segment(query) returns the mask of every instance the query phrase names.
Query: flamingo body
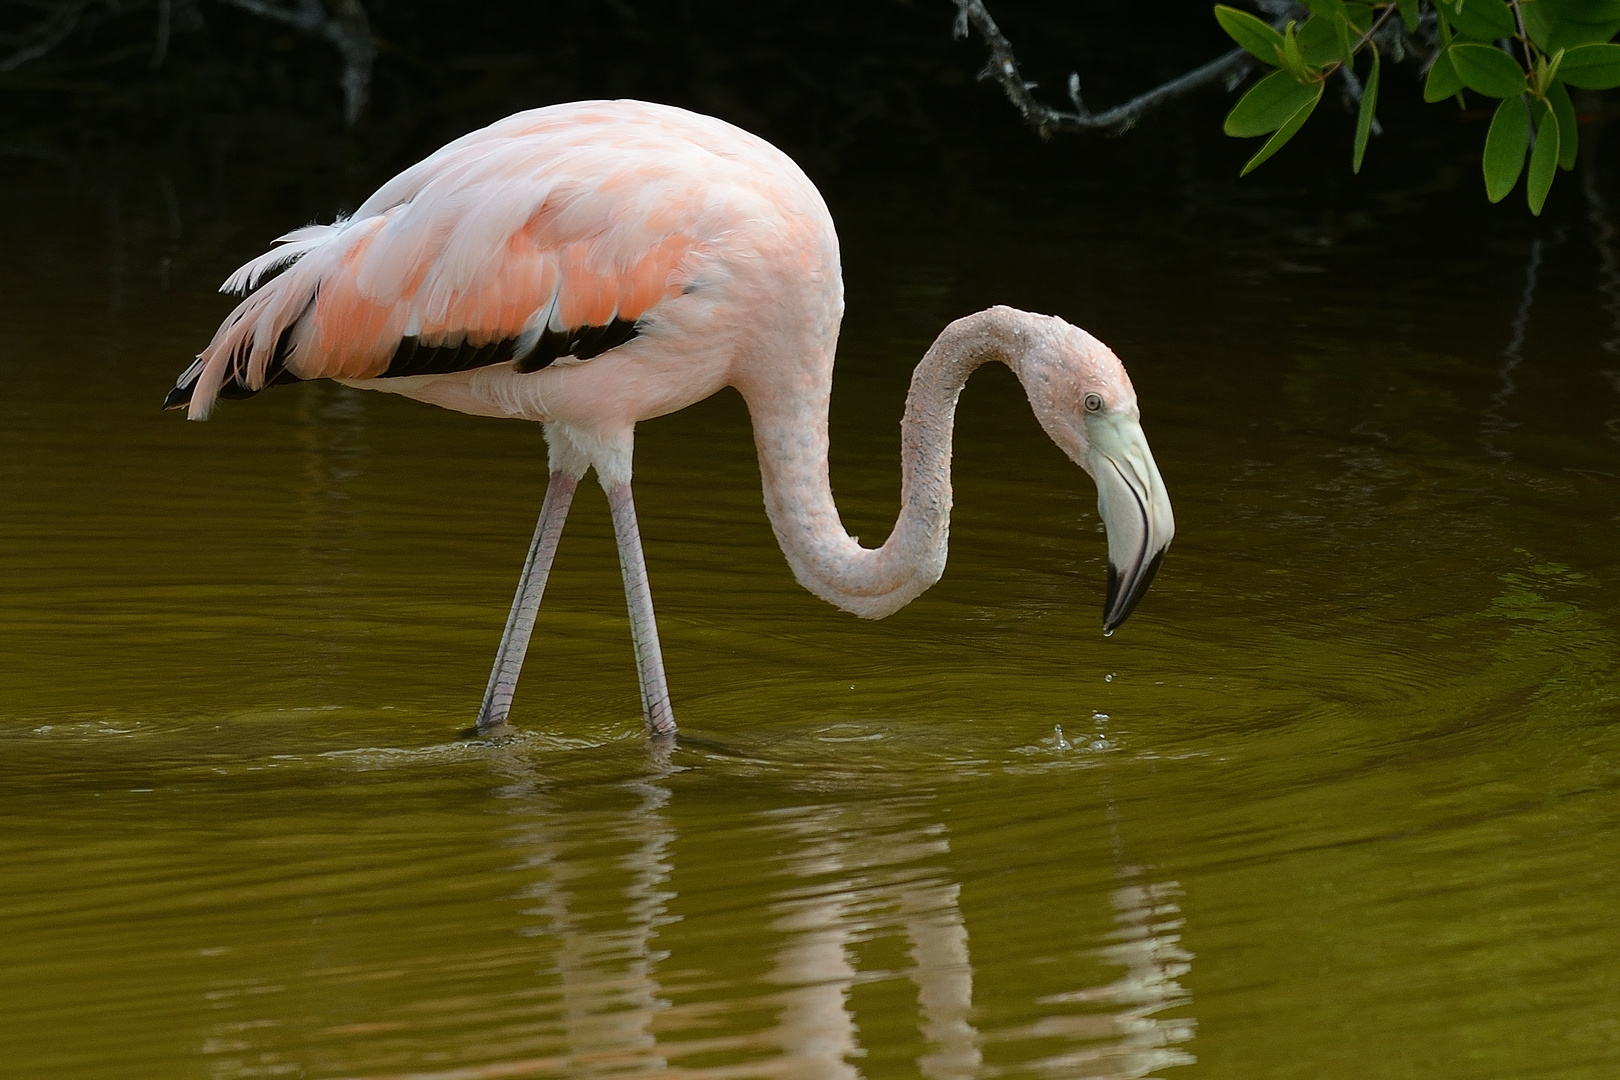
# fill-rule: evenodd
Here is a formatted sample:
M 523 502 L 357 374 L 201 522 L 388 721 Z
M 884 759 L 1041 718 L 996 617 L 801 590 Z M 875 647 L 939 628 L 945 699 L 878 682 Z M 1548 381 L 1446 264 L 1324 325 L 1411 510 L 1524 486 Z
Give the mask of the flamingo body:
M 699 402 L 729 382 L 738 356 L 820 367 L 830 348 L 791 358 L 766 349 L 770 337 L 810 335 L 832 344 L 843 312 L 837 238 L 822 197 L 791 159 L 764 141 L 713 118 L 642 102 L 582 102 L 520 113 L 455 141 L 385 184 L 344 221 L 295 230 L 226 281 L 225 291 L 248 292 L 278 270 L 232 314 L 200 357 L 188 402 L 191 418 L 205 418 L 216 396 L 247 396 L 278 380 L 329 378 L 354 386 L 395 392 L 467 413 L 563 423 L 594 443 L 611 444 L 636 423 Z
M 978 364 L 996 359 L 1014 368 L 1047 434 L 1096 479 L 1110 539 L 1109 627 L 1135 606 L 1174 530 L 1168 500 L 1138 424 L 1136 398 L 1120 362 L 1104 345 L 1061 320 L 998 307 L 951 325 L 918 367 L 903 424 L 903 509 L 894 532 L 882 548 L 864 549 L 840 524 L 827 475 L 827 409 L 843 295 L 836 230 L 820 193 L 792 160 L 767 142 L 718 120 L 665 105 L 597 100 L 521 112 L 455 141 L 386 183 L 345 220 L 297 229 L 228 278 L 224 291 L 248 293 L 164 402 L 206 419 L 217 398 L 248 397 L 273 384 L 321 378 L 404 395 L 466 413 L 541 421 L 551 449 L 551 484 L 479 720 L 481 730 L 504 720 L 568 505 L 579 479 L 594 467 L 613 507 L 649 729 L 674 731 L 630 490 L 634 425 L 735 386 L 750 406 L 772 525 L 798 580 L 821 597 L 864 617 L 882 617 L 917 596 L 943 573 L 950 506 L 950 435 L 957 393 Z

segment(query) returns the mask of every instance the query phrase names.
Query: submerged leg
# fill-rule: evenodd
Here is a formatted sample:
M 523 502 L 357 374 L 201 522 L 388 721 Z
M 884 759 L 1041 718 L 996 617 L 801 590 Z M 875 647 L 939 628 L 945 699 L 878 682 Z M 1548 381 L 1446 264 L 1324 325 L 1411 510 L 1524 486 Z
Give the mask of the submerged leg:
M 646 568 L 630 486 L 625 482 L 607 490 L 619 551 L 639 677 L 644 719 L 649 735 L 672 735 L 676 729 L 661 654 Z
M 539 607 L 571 501 L 580 478 L 555 469 L 551 474 L 537 525 L 477 720 L 477 730 L 483 734 L 506 721 Z

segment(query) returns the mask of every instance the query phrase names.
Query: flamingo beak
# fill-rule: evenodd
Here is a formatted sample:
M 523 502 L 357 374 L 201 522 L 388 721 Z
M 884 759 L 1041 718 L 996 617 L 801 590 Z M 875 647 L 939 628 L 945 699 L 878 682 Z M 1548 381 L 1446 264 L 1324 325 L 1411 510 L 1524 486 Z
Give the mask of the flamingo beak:
M 1105 411 L 1086 414 L 1089 443 L 1088 463 L 1099 492 L 1098 508 L 1107 532 L 1109 562 L 1108 589 L 1103 622 L 1107 634 L 1124 622 L 1147 590 L 1174 535 L 1174 518 L 1164 484 L 1139 422 L 1122 414 Z

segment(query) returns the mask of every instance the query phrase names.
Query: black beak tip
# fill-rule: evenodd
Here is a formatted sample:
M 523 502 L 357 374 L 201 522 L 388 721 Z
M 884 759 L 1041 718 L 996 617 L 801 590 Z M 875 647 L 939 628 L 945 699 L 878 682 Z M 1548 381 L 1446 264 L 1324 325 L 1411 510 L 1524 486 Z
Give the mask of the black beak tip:
M 1118 568 L 1110 562 L 1108 567 L 1107 590 L 1104 613 L 1104 633 L 1110 634 L 1125 621 L 1135 608 L 1151 584 L 1162 562 L 1166 549 L 1161 549 L 1148 563 L 1144 569 L 1129 581 L 1122 596 L 1122 583 L 1126 583 Z

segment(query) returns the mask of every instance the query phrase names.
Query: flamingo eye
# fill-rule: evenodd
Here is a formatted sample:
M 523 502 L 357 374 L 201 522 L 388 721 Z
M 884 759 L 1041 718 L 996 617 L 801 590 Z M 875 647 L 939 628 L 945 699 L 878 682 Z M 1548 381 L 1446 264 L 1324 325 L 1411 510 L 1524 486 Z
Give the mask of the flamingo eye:
M 1097 393 L 1088 393 L 1084 399 L 1084 407 L 1089 412 L 1097 412 L 1102 408 L 1103 404 L 1102 398 Z

